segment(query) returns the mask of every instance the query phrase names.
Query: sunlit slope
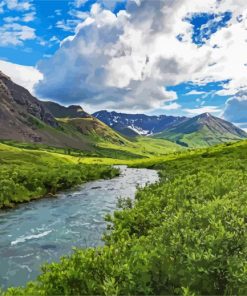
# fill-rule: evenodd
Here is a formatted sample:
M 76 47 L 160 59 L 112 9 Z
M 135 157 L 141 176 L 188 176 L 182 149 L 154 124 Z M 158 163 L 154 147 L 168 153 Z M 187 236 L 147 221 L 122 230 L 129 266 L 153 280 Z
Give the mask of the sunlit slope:
M 221 119 L 213 116 L 208 113 L 205 113 L 190 119 L 174 127 L 154 136 L 160 138 L 164 138 L 171 141 L 175 142 L 183 146 L 195 148 L 198 147 L 205 147 L 215 145 L 221 143 L 234 141 L 242 139 L 247 137 L 247 134 L 242 130 L 235 126 L 231 123 Z
M 62 125 L 67 132 L 72 131 L 76 131 L 85 136 L 89 137 L 90 140 L 91 138 L 92 143 L 102 142 L 109 142 L 118 145 L 128 145 L 129 141 L 125 138 L 114 131 L 106 125 L 97 119 L 93 117 L 87 117 L 83 118 L 57 118 L 58 122 Z
M 156 139 L 148 137 L 137 137 L 128 143 L 128 145 L 119 146 L 112 144 L 108 142 L 109 143 L 99 143 L 98 147 L 109 149 L 124 151 L 126 152 L 133 153 L 142 157 L 154 157 L 154 156 L 158 157 L 164 155 L 166 155 L 173 152 L 178 151 L 184 150 L 184 148 L 177 144 L 167 140 L 163 139 Z

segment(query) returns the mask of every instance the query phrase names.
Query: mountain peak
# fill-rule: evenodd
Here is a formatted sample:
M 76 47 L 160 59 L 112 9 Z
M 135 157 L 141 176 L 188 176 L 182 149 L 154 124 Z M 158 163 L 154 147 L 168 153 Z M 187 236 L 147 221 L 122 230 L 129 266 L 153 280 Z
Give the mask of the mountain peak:
M 207 112 L 189 119 L 184 122 L 157 135 L 158 137 L 163 138 L 174 141 L 179 144 L 186 146 L 193 147 L 197 147 L 208 146 L 230 141 L 234 141 L 242 139 L 247 137 L 247 135 L 244 131 L 233 125 L 233 124 L 222 119 L 214 116 Z
M 203 113 L 197 116 L 199 118 L 212 118 L 213 116 L 208 112 L 204 112 L 206 113 Z
M 120 113 L 113 111 L 110 112 L 106 110 L 102 110 L 94 113 L 93 116 L 94 116 L 112 128 L 123 134 L 127 136 L 148 135 L 152 135 L 152 134 L 160 132 L 167 128 L 182 122 L 187 118 L 181 117 L 161 115 L 157 116 L 153 115 L 138 114 L 134 114 Z

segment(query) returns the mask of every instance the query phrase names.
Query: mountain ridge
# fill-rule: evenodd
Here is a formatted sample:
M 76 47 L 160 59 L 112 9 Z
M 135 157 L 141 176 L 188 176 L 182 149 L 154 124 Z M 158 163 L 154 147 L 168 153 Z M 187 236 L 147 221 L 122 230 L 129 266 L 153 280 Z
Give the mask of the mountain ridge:
M 119 132 L 127 136 L 150 135 L 160 132 L 167 128 L 180 123 L 186 120 L 186 117 L 159 115 L 134 114 L 123 113 L 114 111 L 111 112 L 106 110 L 102 110 L 94 113 L 92 115 L 102 121 L 109 126 Z
M 55 102 L 45 103 L 32 96 L 28 90 L 12 81 L 8 76 L 0 71 L 0 140 L 15 141 L 42 144 L 60 147 L 67 147 L 84 150 L 95 150 L 95 144 L 99 141 L 108 141 L 112 143 L 119 144 L 127 143 L 124 138 L 94 117 L 87 113 L 79 106 L 74 105 L 67 107 L 62 106 Z M 55 108 L 63 116 L 58 116 L 57 112 L 54 112 Z M 61 120 L 55 116 L 68 118 L 65 120 Z M 49 107 L 53 106 L 53 110 L 49 110 Z M 75 117 L 80 120 L 71 120 Z
M 233 124 L 225 120 L 214 116 L 209 113 L 203 113 L 187 120 L 181 124 L 175 126 L 155 135 L 156 138 L 163 138 L 177 143 L 184 146 L 190 147 L 194 147 L 209 146 L 225 142 L 238 140 L 243 139 L 247 137 L 247 133 L 239 128 Z

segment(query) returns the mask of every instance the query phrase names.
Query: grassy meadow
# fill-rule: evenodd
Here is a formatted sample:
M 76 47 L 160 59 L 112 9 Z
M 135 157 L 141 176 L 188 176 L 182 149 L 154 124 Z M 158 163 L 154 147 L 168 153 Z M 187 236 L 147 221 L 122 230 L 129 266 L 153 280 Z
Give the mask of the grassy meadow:
M 87 181 L 102 178 L 110 178 L 119 174 L 118 170 L 108 165 L 92 164 L 84 164 L 80 162 L 80 157 L 73 156 L 55 152 L 15 147 L 4 144 L 0 144 L 0 189 L 0 208 L 7 207 L 13 207 L 15 203 L 26 202 L 33 199 L 37 199 L 48 195 L 52 195 L 61 190 L 67 189 Z
M 246 222 L 247 212 L 247 140 L 231 144 L 225 144 L 203 149 L 174 152 L 161 157 L 146 158 L 126 161 L 129 165 L 137 167 L 146 167 L 160 170 L 160 182 L 138 190 L 134 202 L 128 199 L 120 199 L 119 208 L 112 216 L 105 217 L 109 224 L 109 231 L 104 235 L 105 247 L 85 249 L 76 249 L 73 255 L 61 258 L 61 262 L 44 265 L 42 273 L 36 281 L 29 283 L 25 288 L 11 288 L 3 295 L 141 295 L 247 295 L 247 226 Z M 66 162 L 76 162 L 72 156 L 58 156 Z M 90 159 L 93 163 L 97 158 L 85 158 L 86 163 Z M 119 161 L 112 159 L 113 163 Z

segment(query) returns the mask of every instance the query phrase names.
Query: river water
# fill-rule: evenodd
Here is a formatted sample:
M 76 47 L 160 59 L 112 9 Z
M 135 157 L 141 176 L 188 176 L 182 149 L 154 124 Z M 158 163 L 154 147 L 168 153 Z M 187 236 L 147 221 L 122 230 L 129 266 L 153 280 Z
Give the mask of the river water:
M 110 180 L 100 180 L 86 183 L 75 190 L 58 194 L 57 198 L 47 198 L 23 204 L 12 210 L 4 211 L 0 211 L 0 286 L 3 288 L 14 286 L 24 285 L 27 281 L 35 279 L 40 272 L 40 267 L 44 262 L 58 261 L 62 255 L 66 255 L 72 252 L 72 247 L 90 247 L 102 244 L 101 238 L 106 226 L 104 219 L 105 215 L 114 211 L 118 197 L 127 197 L 134 198 L 137 186 L 143 187 L 144 185 L 158 181 L 158 176 L 157 172 L 153 170 L 128 168 L 121 166 L 121 176 Z

